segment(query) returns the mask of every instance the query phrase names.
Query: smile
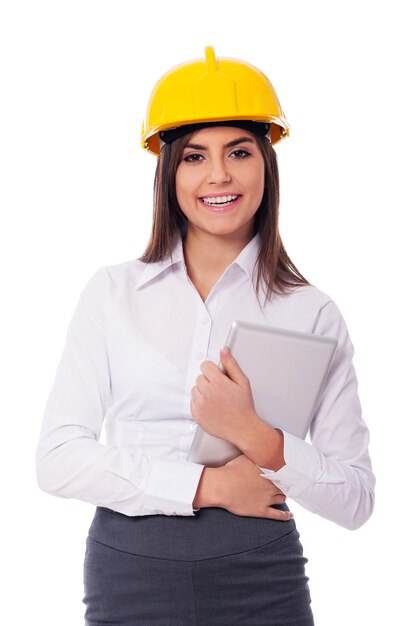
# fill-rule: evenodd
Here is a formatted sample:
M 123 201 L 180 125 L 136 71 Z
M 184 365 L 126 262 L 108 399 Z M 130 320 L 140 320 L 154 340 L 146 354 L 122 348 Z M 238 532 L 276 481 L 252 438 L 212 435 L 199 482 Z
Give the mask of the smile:
M 198 199 L 205 207 L 212 211 L 221 212 L 233 207 L 238 203 L 242 196 L 232 194 L 234 195 L 229 195 L 214 197 L 202 197 Z

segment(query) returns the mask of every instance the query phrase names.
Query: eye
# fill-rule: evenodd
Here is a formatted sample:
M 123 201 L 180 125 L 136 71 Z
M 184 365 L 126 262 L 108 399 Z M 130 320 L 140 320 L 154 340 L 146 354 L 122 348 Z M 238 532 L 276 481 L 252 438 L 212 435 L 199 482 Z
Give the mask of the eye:
M 200 154 L 196 153 L 193 153 L 189 154 L 184 157 L 184 161 L 189 163 L 196 162 L 200 161 L 200 157 L 202 158 L 204 157 Z
M 232 158 L 235 158 L 242 159 L 247 157 L 251 155 L 250 154 L 247 150 L 243 149 L 237 149 L 230 154 L 233 155 L 238 155 Z

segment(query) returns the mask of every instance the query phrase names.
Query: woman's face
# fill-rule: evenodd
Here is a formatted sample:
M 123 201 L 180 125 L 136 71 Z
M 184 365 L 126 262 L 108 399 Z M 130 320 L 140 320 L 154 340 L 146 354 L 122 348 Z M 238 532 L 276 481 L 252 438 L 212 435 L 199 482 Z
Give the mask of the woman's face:
M 232 127 L 215 126 L 201 129 L 194 133 L 185 147 L 176 174 L 176 192 L 179 205 L 188 219 L 188 229 L 223 236 L 230 235 L 234 238 L 250 240 L 254 233 L 255 214 L 259 207 L 263 196 L 265 169 L 263 157 L 253 134 L 243 129 Z

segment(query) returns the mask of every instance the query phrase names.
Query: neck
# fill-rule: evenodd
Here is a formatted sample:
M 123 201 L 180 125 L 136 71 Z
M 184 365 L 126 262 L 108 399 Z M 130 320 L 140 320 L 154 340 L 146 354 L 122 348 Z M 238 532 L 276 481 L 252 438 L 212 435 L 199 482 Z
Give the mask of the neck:
M 250 241 L 253 235 L 248 235 L 243 238 L 236 235 L 228 237 L 227 236 L 221 237 L 207 233 L 196 232 L 189 229 L 183 243 L 184 258 L 186 265 L 188 275 L 193 282 L 204 283 L 214 283 L 223 273 L 228 265 L 230 265 Z

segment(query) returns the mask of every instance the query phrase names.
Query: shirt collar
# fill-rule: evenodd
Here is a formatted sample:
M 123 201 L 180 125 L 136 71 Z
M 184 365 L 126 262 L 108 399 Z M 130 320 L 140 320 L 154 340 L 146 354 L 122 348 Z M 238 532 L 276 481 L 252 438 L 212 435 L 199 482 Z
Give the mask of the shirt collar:
M 138 281 L 135 283 L 134 288 L 138 289 L 155 278 L 164 271 L 174 265 L 180 262 L 184 262 L 182 240 L 180 233 L 178 233 L 171 255 L 168 255 L 164 260 L 157 262 L 147 263 Z
M 178 234 L 172 251 L 172 255 L 168 255 L 164 260 L 159 262 L 147 263 L 138 281 L 135 283 L 134 288 L 138 289 L 152 280 L 164 271 L 178 263 L 182 263 L 185 271 L 185 264 L 183 252 L 183 243 L 181 235 Z M 245 273 L 250 280 L 252 280 L 260 245 L 260 236 L 257 232 L 251 240 L 229 266 L 239 266 Z
M 255 267 L 260 247 L 260 236 L 258 232 L 254 236 L 236 258 L 231 265 L 236 265 L 240 266 L 247 276 L 249 280 L 252 280 Z

